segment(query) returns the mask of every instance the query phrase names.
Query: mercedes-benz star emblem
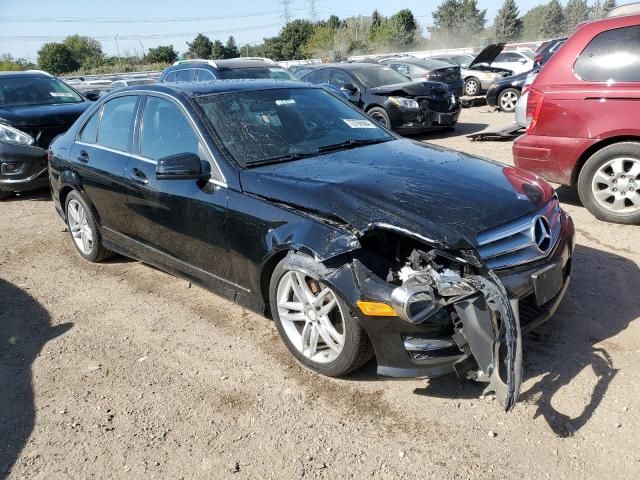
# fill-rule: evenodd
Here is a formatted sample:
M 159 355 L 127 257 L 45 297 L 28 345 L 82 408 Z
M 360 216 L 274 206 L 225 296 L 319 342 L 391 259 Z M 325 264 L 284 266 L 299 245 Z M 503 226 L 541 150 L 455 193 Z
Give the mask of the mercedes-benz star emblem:
M 534 241 L 538 250 L 542 253 L 547 253 L 551 246 L 551 232 L 549 224 L 547 219 L 543 216 L 536 216 L 533 220 L 532 230 L 533 236 Z

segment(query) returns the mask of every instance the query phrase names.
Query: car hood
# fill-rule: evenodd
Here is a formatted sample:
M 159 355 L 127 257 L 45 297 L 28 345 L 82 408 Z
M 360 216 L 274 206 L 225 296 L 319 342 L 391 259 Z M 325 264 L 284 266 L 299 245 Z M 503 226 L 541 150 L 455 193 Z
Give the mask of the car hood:
M 263 198 L 318 215 L 341 221 L 361 234 L 376 227 L 394 229 L 444 248 L 472 248 L 477 246 L 476 234 L 532 212 L 538 208 L 551 197 L 553 191 L 547 183 L 532 174 L 493 162 L 454 151 L 407 140 L 397 140 L 380 144 L 352 149 L 290 162 L 242 170 L 240 176 L 243 191 Z M 523 178 L 525 183 L 539 186 L 523 188 Z
M 18 128 L 23 127 L 33 127 L 63 125 L 70 125 L 93 103 L 86 101 L 76 103 L 47 105 L 4 107 L 0 106 L 0 123 L 4 123 Z
M 497 44 L 492 44 L 484 48 L 475 58 L 469 65 L 467 68 L 472 68 L 478 64 L 485 64 L 490 65 L 495 59 L 503 50 L 505 46 L 504 42 Z
M 376 87 L 369 89 L 369 92 L 375 95 L 386 96 L 407 96 L 411 97 L 430 96 L 436 94 L 443 94 L 448 91 L 448 87 L 444 84 L 440 82 L 427 82 L 412 82 Z

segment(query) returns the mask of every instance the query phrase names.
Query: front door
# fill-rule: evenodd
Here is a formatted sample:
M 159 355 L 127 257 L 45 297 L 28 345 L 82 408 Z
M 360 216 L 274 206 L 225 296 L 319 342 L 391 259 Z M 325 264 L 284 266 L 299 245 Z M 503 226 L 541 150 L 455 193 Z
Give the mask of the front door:
M 203 161 L 212 161 L 195 127 L 180 106 L 169 99 L 148 95 L 139 115 L 139 124 L 136 137 L 137 151 L 127 166 L 127 174 L 129 179 L 128 202 L 136 227 L 136 240 L 154 250 L 153 255 L 172 268 L 193 277 L 195 271 L 203 274 L 212 274 L 216 277 L 229 278 L 230 274 L 224 260 L 226 248 L 226 219 L 227 189 L 206 181 L 190 180 L 157 180 L 156 175 L 157 162 L 160 158 L 181 153 L 196 153 Z

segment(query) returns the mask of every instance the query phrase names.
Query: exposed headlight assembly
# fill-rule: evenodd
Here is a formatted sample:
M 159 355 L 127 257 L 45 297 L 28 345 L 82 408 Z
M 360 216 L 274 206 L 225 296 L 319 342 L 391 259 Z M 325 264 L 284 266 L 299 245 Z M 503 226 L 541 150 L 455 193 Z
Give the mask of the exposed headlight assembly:
M 392 96 L 388 97 L 390 102 L 402 108 L 413 109 L 418 109 L 420 108 L 419 104 L 416 100 L 408 98 Z
M 17 129 L 4 124 L 0 124 L 0 141 L 5 143 L 17 145 L 34 145 L 34 138 L 27 134 Z

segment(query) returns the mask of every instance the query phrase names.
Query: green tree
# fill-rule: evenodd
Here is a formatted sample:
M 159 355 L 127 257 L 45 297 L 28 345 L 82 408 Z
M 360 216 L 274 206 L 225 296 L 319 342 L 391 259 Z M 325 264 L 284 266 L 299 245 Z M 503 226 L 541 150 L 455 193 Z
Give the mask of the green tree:
M 495 20 L 495 34 L 497 42 L 508 42 L 516 40 L 520 37 L 523 27 L 523 21 L 519 18 L 520 12 L 514 0 L 505 0 L 502 6 L 498 11 Z
M 430 30 L 434 39 L 451 46 L 460 45 L 467 45 L 476 36 L 483 31 L 486 23 L 486 10 L 479 10 L 477 6 L 477 0 L 444 0 L 432 14 L 433 20 L 433 26 Z
M 296 60 L 306 58 L 304 52 L 304 46 L 314 33 L 314 25 L 310 22 L 306 20 L 294 20 L 283 27 L 279 35 L 281 43 L 281 60 Z
M 339 17 L 335 15 L 331 15 L 327 21 L 326 24 L 329 28 L 336 30 L 340 28 L 341 24 Z
M 393 34 L 393 43 L 399 46 L 403 46 L 411 44 L 415 39 L 417 28 L 417 23 L 413 14 L 410 9 L 402 9 L 389 18 L 388 22 Z
M 167 46 L 159 46 L 154 48 L 150 48 L 145 56 L 145 61 L 149 63 L 173 63 L 178 59 L 178 55 L 172 44 Z
M 198 34 L 191 43 L 187 42 L 188 50 L 187 55 L 193 58 L 206 59 L 210 58 L 212 50 L 213 45 L 210 39 L 206 36 L 202 34 Z
M 531 41 L 538 40 L 543 38 L 542 31 L 542 27 L 546 10 L 546 5 L 540 5 L 531 9 L 522 17 L 523 25 L 523 29 L 522 38 L 527 41 Z
M 39 51 L 38 54 L 38 64 L 40 68 L 52 74 L 57 75 L 74 71 L 78 69 L 81 65 L 73 58 L 73 52 L 65 45 L 61 43 L 45 43 Z
M 240 52 L 239 51 L 235 40 L 233 36 L 229 36 L 229 37 L 224 47 L 224 58 L 236 58 L 240 56 Z
M 603 16 L 610 11 L 617 7 L 617 3 L 616 0 L 605 0 L 602 6 L 602 16 Z
M 381 15 L 377 9 L 375 9 L 372 14 L 371 17 L 371 28 L 374 29 L 380 27 L 385 20 L 383 16 Z
M 314 58 L 318 57 L 323 58 L 328 58 L 330 52 L 336 50 L 335 45 L 335 38 L 337 29 L 333 28 L 328 24 L 322 25 L 316 27 L 312 36 L 306 41 L 304 48 L 304 53 L 307 58 Z
M 221 41 L 219 40 L 215 40 L 214 42 L 213 40 L 210 56 L 211 59 L 221 59 L 225 58 L 225 47 Z
M 603 18 L 606 13 L 613 9 L 617 7 L 617 4 L 615 0 L 595 0 L 591 9 L 591 13 L 590 18 L 595 20 Z
M 19 71 L 31 69 L 35 68 L 37 66 L 23 58 L 15 58 L 10 54 L 6 53 L 0 55 L 0 71 Z
M 562 8 L 558 0 L 551 0 L 546 7 L 542 25 L 541 28 L 541 33 L 544 38 L 551 38 L 562 36 L 565 29 L 565 21 Z
M 591 12 L 591 9 L 585 0 L 568 0 L 563 12 L 565 21 L 565 33 L 568 34 L 572 33 L 575 29 L 576 25 L 580 23 L 588 20 Z
M 63 43 L 72 53 L 74 59 L 80 66 L 89 68 L 98 66 L 102 64 L 104 56 L 100 42 L 90 37 L 75 34 L 68 36 L 64 39 Z

